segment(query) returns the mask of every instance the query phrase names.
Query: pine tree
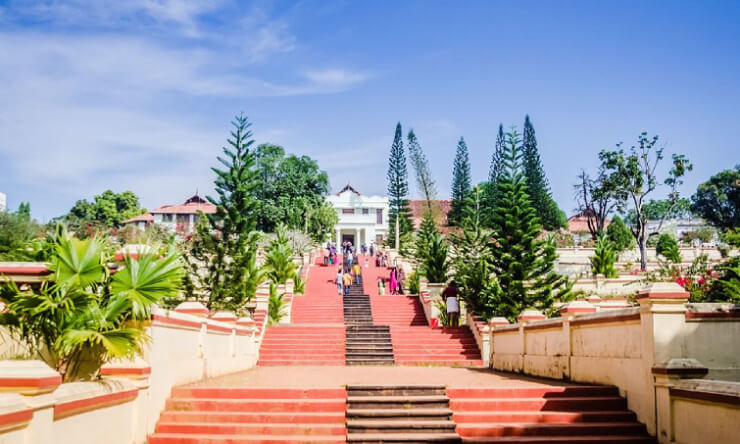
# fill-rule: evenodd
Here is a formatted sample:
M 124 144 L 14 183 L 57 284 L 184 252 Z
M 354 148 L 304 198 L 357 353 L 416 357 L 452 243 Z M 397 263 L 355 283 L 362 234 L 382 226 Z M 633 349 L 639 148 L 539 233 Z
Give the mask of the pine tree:
M 621 252 L 625 250 L 633 248 L 635 245 L 635 240 L 633 235 L 620 216 L 615 215 L 611 222 L 608 226 L 606 232 L 609 239 L 614 245 L 617 252 Z
M 31 215 L 30 202 L 21 202 L 16 213 L 19 217 L 26 221 L 30 221 L 31 217 Z
M 209 294 L 208 308 L 225 308 L 240 311 L 245 303 L 253 297 L 256 292 L 260 271 L 256 265 L 257 245 L 259 233 L 255 231 L 257 220 L 256 210 L 257 204 L 254 195 L 255 188 L 259 181 L 258 173 L 255 168 L 254 152 L 251 148 L 254 142 L 248 119 L 242 115 L 238 115 L 232 123 L 234 129 L 228 142 L 229 146 L 222 148 L 225 157 L 217 156 L 218 161 L 223 165 L 223 169 L 211 168 L 216 175 L 215 186 L 217 198 L 208 197 L 209 201 L 216 206 L 216 213 L 208 216 L 208 230 L 201 228 L 198 235 L 205 236 L 213 236 L 217 238 L 200 244 L 205 248 L 200 254 L 207 265 L 209 276 L 207 281 Z
M 523 134 L 523 159 L 524 173 L 531 201 L 538 215 L 543 226 L 548 230 L 554 230 L 560 228 L 563 224 L 561 212 L 551 195 L 549 187 L 540 158 L 538 150 L 535 132 L 528 115 L 525 118 Z
M 449 270 L 448 250 L 449 248 L 446 240 L 438 228 L 431 211 L 426 211 L 423 218 L 416 236 L 415 243 L 415 256 L 420 266 L 420 271 L 431 283 L 446 282 L 447 274 Z
M 496 192 L 498 179 L 503 169 L 503 161 L 505 146 L 505 136 L 502 124 L 500 124 L 498 130 L 489 170 L 488 181 L 485 185 L 482 194 L 481 203 L 482 223 L 486 226 L 490 225 L 491 214 L 496 203 Z
M 452 196 L 451 208 L 448 214 L 448 225 L 457 226 L 463 221 L 462 220 L 471 190 L 471 171 L 469 159 L 468 149 L 462 136 L 458 143 L 453 167 L 452 190 L 451 196 Z
M 388 181 L 389 209 L 389 240 L 391 245 L 395 248 L 395 230 L 396 218 L 399 217 L 399 227 L 401 236 L 411 231 L 411 223 L 408 196 L 409 191 L 408 184 L 408 173 L 406 165 L 406 158 L 403 145 L 403 136 L 400 121 L 396 127 L 394 139 L 391 149 L 389 159 L 389 167 L 387 175 Z
M 597 240 L 594 256 L 590 258 L 592 272 L 594 276 L 601 274 L 608 278 L 614 278 L 618 277 L 618 273 L 614 266 L 617 259 L 617 252 L 614 243 L 606 236 L 608 235 L 602 233 Z
M 567 279 L 554 272 L 554 263 L 557 257 L 555 243 L 551 238 L 541 239 L 541 225 L 527 193 L 527 186 L 522 165 L 521 141 L 517 132 L 507 133 L 503 161 L 504 167 L 497 181 L 496 193 L 497 197 L 496 205 L 491 218 L 491 223 L 494 240 L 492 250 L 492 269 L 497 278 L 502 291 L 501 296 L 502 302 L 496 312 L 513 320 L 522 311 L 531 307 L 541 310 L 548 310 L 558 298 L 565 295 L 568 290 Z

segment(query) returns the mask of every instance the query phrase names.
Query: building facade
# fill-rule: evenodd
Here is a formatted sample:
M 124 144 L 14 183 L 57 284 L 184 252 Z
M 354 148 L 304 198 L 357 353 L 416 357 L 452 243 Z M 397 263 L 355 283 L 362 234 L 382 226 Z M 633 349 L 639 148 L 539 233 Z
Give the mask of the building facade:
M 336 194 L 328 197 L 327 201 L 334 207 L 337 212 L 339 220 L 335 228 L 334 241 L 339 245 L 345 241 L 350 241 L 355 246 L 377 244 L 385 240 L 388 234 L 388 220 L 389 202 L 387 197 L 379 196 L 366 196 L 361 194 L 349 184 Z
M 153 223 L 164 226 L 170 230 L 180 234 L 187 234 L 193 232 L 199 217 L 198 213 L 211 214 L 216 213 L 216 206 L 212 204 L 196 194 L 188 199 L 183 204 L 177 205 L 163 205 L 150 212 L 127 220 L 122 223 L 126 225 L 132 224 L 138 227 L 143 228 Z
M 7 207 L 7 198 L 5 194 L 1 192 L 0 193 L 0 211 L 5 211 Z

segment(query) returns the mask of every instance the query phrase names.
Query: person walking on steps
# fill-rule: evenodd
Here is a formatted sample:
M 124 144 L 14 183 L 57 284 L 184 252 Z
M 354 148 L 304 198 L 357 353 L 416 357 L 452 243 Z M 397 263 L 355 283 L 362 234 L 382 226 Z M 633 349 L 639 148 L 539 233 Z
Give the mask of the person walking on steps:
M 338 295 L 342 295 L 343 293 L 343 276 L 341 268 L 340 267 L 337 271 L 336 277 L 335 279 L 337 287 Z
M 457 327 L 459 322 L 459 317 L 460 311 L 458 299 L 459 291 L 454 280 L 452 280 L 442 293 L 442 297 L 445 302 L 450 326 Z
M 390 294 L 392 295 L 396 295 L 397 293 L 398 286 L 397 273 L 396 268 L 392 268 L 390 272 L 389 285 Z
M 350 287 L 352 283 L 352 277 L 348 270 L 347 270 L 343 276 L 342 281 L 344 289 L 344 295 L 349 295 Z
M 355 277 L 355 283 L 359 285 L 362 281 L 361 272 L 362 272 L 361 267 L 358 262 L 354 264 L 353 269 Z

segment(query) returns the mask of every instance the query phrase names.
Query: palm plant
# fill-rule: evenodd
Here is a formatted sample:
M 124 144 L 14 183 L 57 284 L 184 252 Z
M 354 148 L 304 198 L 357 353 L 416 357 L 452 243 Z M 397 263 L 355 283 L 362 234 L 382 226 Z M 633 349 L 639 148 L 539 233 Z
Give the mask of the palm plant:
M 277 285 L 273 283 L 274 284 L 270 284 L 270 294 L 268 308 L 268 325 L 273 325 L 278 324 L 285 315 L 284 311 L 285 305 L 284 297 L 284 293 L 278 294 L 277 289 Z
M 19 290 L 13 283 L 0 287 L 0 297 L 7 302 L 8 310 L 0 316 L 0 324 L 8 326 L 15 337 L 29 345 L 40 358 L 60 373 L 65 381 L 90 379 L 97 375 L 101 365 L 116 358 L 130 358 L 141 353 L 148 339 L 143 322 L 150 318 L 151 307 L 166 297 L 171 297 L 179 291 L 182 275 L 180 255 L 172 249 L 162 252 L 155 248 L 139 256 L 138 260 L 126 258 L 123 266 L 114 273 L 106 266 L 112 251 L 111 247 L 102 237 L 96 236 L 85 240 L 75 239 L 62 230 L 57 237 L 50 268 L 53 273 L 51 279 L 39 288 Z

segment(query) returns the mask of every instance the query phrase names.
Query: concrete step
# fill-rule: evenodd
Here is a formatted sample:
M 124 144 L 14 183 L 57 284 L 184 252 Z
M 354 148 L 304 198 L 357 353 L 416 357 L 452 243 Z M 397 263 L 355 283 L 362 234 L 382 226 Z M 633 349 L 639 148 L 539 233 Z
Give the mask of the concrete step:
M 392 409 L 405 408 L 413 408 L 417 406 L 420 408 L 445 408 L 449 407 L 449 399 L 445 396 L 434 395 L 430 396 L 347 396 L 347 404 L 350 408 L 355 409 L 365 408 L 370 409 L 375 409 L 388 408 Z
M 637 443 L 644 444 L 655 444 L 655 439 L 648 436 L 631 436 L 609 435 L 597 435 L 593 436 L 581 436 L 547 437 L 533 436 L 499 437 L 464 437 L 462 443 L 496 443 L 519 444 L 546 444 L 557 443 L 580 444 L 578 443 L 589 444 L 607 443 L 614 444 L 633 444 Z
M 553 424 L 525 423 L 483 423 L 479 424 L 469 423 L 458 425 L 457 432 L 464 437 L 494 437 L 517 436 L 545 436 L 549 437 L 564 436 L 624 435 L 633 435 L 642 436 L 646 435 L 645 425 L 636 422 L 603 422 L 581 423 Z
M 408 409 L 404 408 L 400 409 L 360 409 L 348 408 L 346 414 L 347 418 L 361 419 L 378 418 L 395 418 L 422 421 L 425 420 L 432 420 L 447 419 L 453 414 L 451 409 L 447 408 L 434 408 L 428 409 L 420 408 Z
M 160 421 L 156 427 L 156 433 L 176 433 L 199 434 L 236 435 L 277 435 L 281 436 L 294 435 L 301 435 L 344 436 L 346 432 L 345 424 L 302 424 L 298 423 L 284 424 L 235 424 L 195 422 L 189 423 L 178 422 L 174 423 Z
M 604 412 L 594 411 L 586 411 L 560 412 L 556 411 L 544 412 L 531 411 L 527 412 L 511 412 L 491 411 L 489 412 L 459 412 L 454 414 L 454 419 L 458 424 L 473 423 L 561 423 L 584 422 L 621 422 L 636 421 L 636 416 L 633 412 L 627 411 L 608 411 Z
M 165 410 L 207 411 L 236 412 L 338 412 L 346 410 L 346 403 L 344 399 L 302 399 L 298 400 L 288 399 L 229 399 L 207 398 L 169 398 L 166 403 Z
M 346 390 L 343 388 L 312 388 L 308 389 L 294 388 L 254 388 L 222 387 L 174 387 L 170 395 L 174 398 L 196 398 L 219 399 L 289 399 L 293 400 L 306 399 L 343 399 L 346 395 Z
M 589 397 L 567 397 L 546 399 L 530 398 L 486 399 L 450 399 L 450 406 L 455 412 L 474 411 L 529 411 L 533 410 L 542 411 L 552 410 L 563 411 L 592 411 L 627 410 L 626 399 L 616 396 L 591 396 Z
M 297 435 L 280 436 L 274 435 L 225 435 L 203 434 L 163 433 L 157 433 L 148 437 L 148 444 L 262 444 L 269 443 L 282 444 L 317 443 L 346 442 L 345 436 L 329 435 L 324 436 L 320 435 L 309 435 L 305 436 Z
M 474 398 L 540 398 L 547 397 L 548 399 L 553 398 L 593 396 L 619 396 L 618 388 L 614 386 L 588 386 L 590 385 L 581 386 L 571 385 L 573 386 L 517 387 L 512 388 L 504 387 L 468 388 L 448 388 L 447 393 L 451 399 Z
M 348 419 L 346 425 L 347 433 L 430 433 L 434 432 L 439 433 L 454 433 L 456 425 L 453 420 L 435 420 L 419 421 L 404 419 L 386 418 L 388 419 Z
M 390 396 L 446 396 L 446 386 L 438 385 L 349 385 L 346 389 L 347 397 Z
M 334 424 L 345 425 L 345 414 L 341 412 L 328 413 L 322 412 L 274 412 L 270 413 L 256 412 L 246 412 L 242 413 L 236 412 L 172 411 L 163 411 L 160 417 L 160 421 L 165 422 L 196 422 L 219 423 L 258 423 L 289 424 L 293 423 L 306 424 Z
M 358 443 L 460 443 L 461 439 L 457 434 L 453 433 L 373 433 L 347 433 L 347 442 Z

